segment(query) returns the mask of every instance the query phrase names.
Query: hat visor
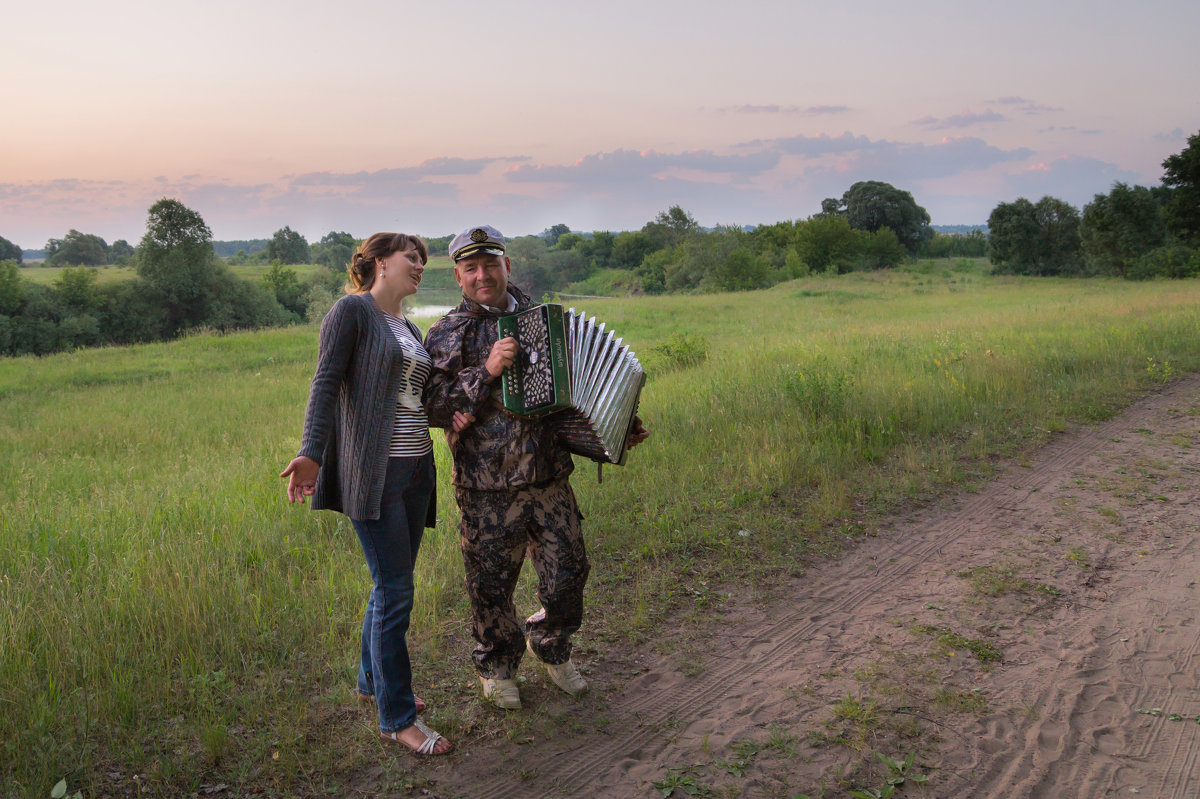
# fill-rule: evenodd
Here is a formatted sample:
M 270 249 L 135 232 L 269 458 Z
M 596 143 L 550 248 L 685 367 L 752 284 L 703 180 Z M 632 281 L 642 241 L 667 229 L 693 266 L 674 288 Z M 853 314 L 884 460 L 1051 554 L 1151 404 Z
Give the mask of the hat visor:
M 453 255 L 453 260 L 458 261 L 470 256 L 479 254 L 498 255 L 504 255 L 505 251 L 503 246 L 484 242 L 486 243 L 472 244 L 462 248 Z

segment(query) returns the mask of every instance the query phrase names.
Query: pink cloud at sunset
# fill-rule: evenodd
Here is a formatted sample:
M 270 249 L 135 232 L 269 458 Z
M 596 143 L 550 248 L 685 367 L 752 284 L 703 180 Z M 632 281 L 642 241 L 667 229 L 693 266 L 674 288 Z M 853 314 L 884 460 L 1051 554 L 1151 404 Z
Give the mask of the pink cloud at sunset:
M 751 0 L 736 10 L 705 0 L 686 6 L 616 0 L 602 8 L 522 2 L 502 9 L 475 0 L 424 6 L 351 0 L 336 9 L 304 1 L 287 8 L 214 0 L 200 9 L 120 0 L 102 7 L 65 0 L 61 4 L 20 6 L 7 15 L 9 79 L 0 84 L 0 103 L 13 119 L 0 128 L 0 235 L 32 249 L 72 228 L 114 239 L 140 239 L 148 205 L 167 195 L 199 210 L 218 239 L 260 238 L 287 224 L 314 240 L 330 230 L 408 229 L 434 236 L 453 231 L 466 219 L 487 218 L 505 230 L 533 233 L 558 222 L 584 230 L 636 228 L 669 205 L 680 204 L 704 224 L 767 222 L 809 216 L 856 180 L 885 180 L 911 192 L 939 224 L 982 223 L 996 204 L 1030 191 L 1057 196 L 1079 206 L 1117 180 L 1150 185 L 1161 178 L 1161 162 L 1200 127 L 1200 71 L 1193 68 L 1200 5 L 1152 1 L 1130 9 L 1067 0 L 1059 5 L 1016 1 L 1003 12 L 922 0 L 901 9 L 883 3 L 815 9 Z M 488 35 L 465 46 L 457 35 L 480 26 Z M 55 30 L 53 49 L 37 32 Z

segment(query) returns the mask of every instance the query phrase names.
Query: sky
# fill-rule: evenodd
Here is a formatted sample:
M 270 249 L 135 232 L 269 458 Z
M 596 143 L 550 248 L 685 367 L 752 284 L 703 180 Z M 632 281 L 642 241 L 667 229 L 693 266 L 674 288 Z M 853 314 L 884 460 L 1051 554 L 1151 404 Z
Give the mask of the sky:
M 562 223 L 575 230 L 634 230 L 677 203 L 704 225 L 752 225 L 808 217 L 859 180 L 883 180 L 910 192 L 938 225 L 983 223 L 997 203 L 1051 195 L 1081 207 L 1116 181 L 1153 186 L 1162 180 L 1162 162 L 1200 128 L 1200 2 L 1167 0 L 1133 3 L 1102 0 L 811 3 L 756 0 L 558 2 L 229 0 L 198 2 L 60 0 L 6 8 L 0 100 L 0 236 L 33 250 L 73 229 L 135 244 L 144 234 L 147 208 L 162 197 L 176 198 L 202 215 L 217 240 L 268 238 L 285 224 L 314 242 L 332 230 L 364 237 L 379 229 L 442 236 L 486 222 L 515 237 Z

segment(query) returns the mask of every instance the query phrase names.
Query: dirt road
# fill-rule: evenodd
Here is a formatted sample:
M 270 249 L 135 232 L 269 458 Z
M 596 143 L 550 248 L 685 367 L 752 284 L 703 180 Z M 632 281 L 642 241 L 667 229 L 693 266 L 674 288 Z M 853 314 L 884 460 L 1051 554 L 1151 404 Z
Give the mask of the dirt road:
M 569 732 L 547 741 L 531 736 L 471 749 L 427 769 L 435 795 L 450 797 L 653 797 L 674 786 L 674 796 L 845 797 L 850 789 L 880 789 L 893 772 L 875 753 L 899 760 L 912 753 L 915 762 L 897 797 L 1197 797 L 1200 793 L 1200 663 L 1196 662 L 1200 597 L 1200 376 L 1168 385 L 1108 422 L 1062 434 L 1025 463 L 1007 466 L 985 486 L 890 524 L 833 561 L 818 563 L 774 593 L 770 602 L 731 600 L 720 623 L 680 651 L 644 656 L 640 665 L 593 663 L 595 690 L 585 700 L 558 699 L 523 712 L 545 714 Z

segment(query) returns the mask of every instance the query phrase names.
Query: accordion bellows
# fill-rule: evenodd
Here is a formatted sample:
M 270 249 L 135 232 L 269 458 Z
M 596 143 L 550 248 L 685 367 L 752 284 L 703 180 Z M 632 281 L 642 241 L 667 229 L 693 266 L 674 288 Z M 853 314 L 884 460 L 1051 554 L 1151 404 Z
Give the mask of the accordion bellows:
M 499 337 L 512 336 L 518 341 L 519 357 L 502 375 L 502 398 L 505 409 L 525 417 L 555 413 L 558 436 L 569 451 L 603 463 L 624 464 L 628 441 L 646 375 L 633 352 L 603 324 L 572 309 L 564 313 L 561 304 L 543 304 L 498 320 Z

